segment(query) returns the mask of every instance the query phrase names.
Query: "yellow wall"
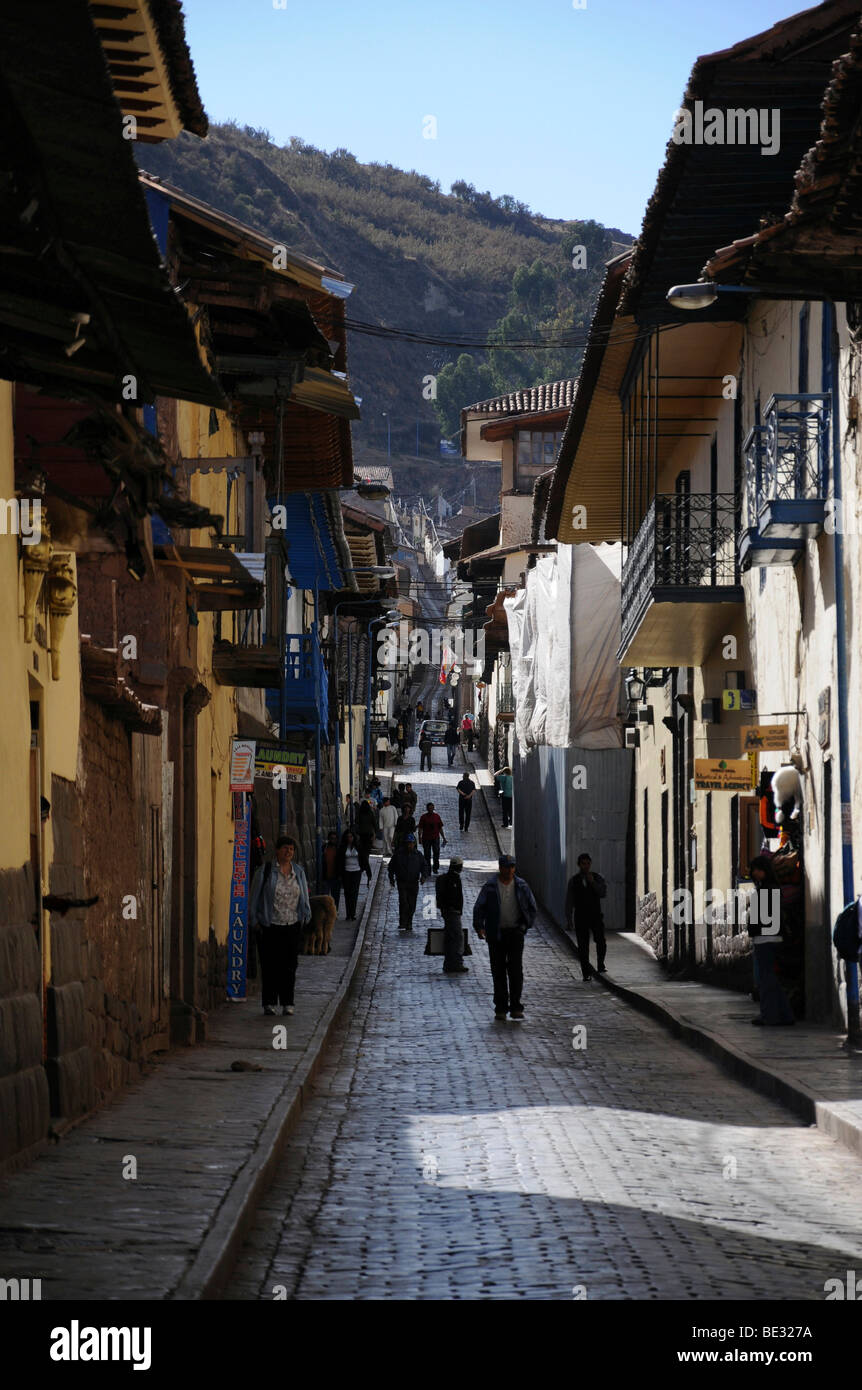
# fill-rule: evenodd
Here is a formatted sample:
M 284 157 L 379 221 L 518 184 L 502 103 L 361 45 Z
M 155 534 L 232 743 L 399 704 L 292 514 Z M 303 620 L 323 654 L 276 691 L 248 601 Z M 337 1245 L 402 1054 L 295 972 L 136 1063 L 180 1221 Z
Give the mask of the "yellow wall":
M 197 679 L 210 690 L 211 700 L 197 717 L 197 791 L 198 939 L 207 940 L 211 926 L 219 942 L 227 939 L 233 844 L 234 837 L 229 786 L 230 739 L 237 733 L 237 713 L 234 687 L 221 685 L 212 674 L 212 659 L 216 614 L 200 612 L 197 633 Z M 210 409 L 185 402 L 178 402 L 178 443 L 183 457 L 232 457 L 246 454 L 243 442 L 225 412 L 218 411 L 219 431 L 209 434 Z M 226 514 L 227 492 L 227 473 L 192 474 L 190 491 L 192 500 L 225 517 L 225 532 L 235 533 L 238 529 L 240 487 L 233 488 L 231 515 Z M 193 544 L 206 544 L 206 531 L 193 535 Z M 230 637 L 229 614 L 223 616 L 223 635 Z
M 0 534 L 0 684 L 3 712 L 0 722 L 0 765 L 3 769 L 3 795 L 0 799 L 0 868 L 18 868 L 29 860 L 29 756 L 30 728 L 27 673 L 29 654 L 23 642 L 23 625 L 20 619 L 18 537 Z M 0 380 L 0 500 L 14 497 L 14 475 L 11 384 Z
M 77 605 L 65 623 L 60 649 L 60 677 L 52 680 L 50 653 L 36 641 L 24 643 L 24 580 L 17 535 L 0 535 L 0 687 L 4 712 L 0 727 L 0 750 L 4 794 L 0 811 L 0 867 L 19 867 L 29 860 L 30 677 L 42 692 L 41 793 L 50 798 L 52 773 L 75 782 L 77 773 L 80 714 L 80 666 Z M 9 382 L 0 382 L 0 498 L 9 499 L 15 496 L 13 440 L 13 388 Z M 45 829 L 43 871 L 46 877 L 52 854 L 52 832 L 50 819 Z M 36 611 L 50 638 L 50 622 L 41 605 Z M 43 516 L 50 522 L 50 504 L 43 505 Z M 47 591 L 47 576 L 43 584 L 42 602 Z

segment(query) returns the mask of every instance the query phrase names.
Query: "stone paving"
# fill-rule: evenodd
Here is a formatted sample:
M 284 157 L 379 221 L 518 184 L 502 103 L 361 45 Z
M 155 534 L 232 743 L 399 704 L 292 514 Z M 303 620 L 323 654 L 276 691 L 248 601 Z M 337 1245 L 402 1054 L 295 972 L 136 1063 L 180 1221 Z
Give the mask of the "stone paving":
M 773 1102 L 747 1089 L 596 983 L 587 984 L 555 928 L 541 922 L 528 936 L 525 954 L 525 1023 L 494 1022 L 487 949 L 474 938 L 467 976 L 443 976 L 441 959 L 424 956 L 423 898 L 433 912 L 431 884 L 421 891 L 414 933 L 398 936 L 396 896 L 383 881 L 357 974 L 354 996 L 268 1193 L 225 1293 L 231 1299 L 572 1299 L 823 1299 L 825 1282 L 862 1263 L 858 1160 Z M 431 773 L 419 774 L 415 747 L 402 774 L 441 812 L 451 852 L 465 858 L 465 922 L 498 850 L 480 800 L 468 835 L 458 832 L 455 785 L 461 768 L 448 769 L 441 749 Z
M 253 983 L 248 1003 L 232 1005 L 211 1015 L 207 1045 L 172 1052 L 152 1073 L 0 1186 L 0 1277 L 42 1278 L 42 1299 L 165 1299 L 184 1277 L 236 1179 L 247 1163 L 254 1163 L 259 1138 L 272 1114 L 291 1102 L 321 1020 L 347 969 L 357 926 L 341 919 L 334 928 L 332 953 L 322 957 L 299 957 L 295 1016 L 265 1018 Z M 273 1049 L 273 1028 L 285 1025 L 284 1049 Z M 235 1059 L 252 1064 L 258 1071 L 232 1072 Z M 136 1160 L 136 1179 L 124 1175 L 132 1172 L 127 1157 Z M 363 882 L 358 906 L 361 914 L 367 891 Z

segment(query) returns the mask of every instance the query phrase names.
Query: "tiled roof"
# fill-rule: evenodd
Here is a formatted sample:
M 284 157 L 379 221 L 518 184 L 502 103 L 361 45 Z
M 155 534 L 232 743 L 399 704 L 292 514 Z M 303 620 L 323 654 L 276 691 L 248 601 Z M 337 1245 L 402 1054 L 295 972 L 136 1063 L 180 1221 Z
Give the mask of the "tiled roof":
M 499 415 L 513 415 L 569 408 L 573 401 L 578 379 L 574 377 L 548 383 L 542 383 L 534 387 L 517 390 L 504 395 L 475 403 L 465 408 L 467 411 Z
M 373 464 L 365 464 L 360 462 L 355 464 L 355 478 L 360 481 L 366 481 L 385 484 L 391 488 L 394 487 L 392 467 L 385 465 Z
M 762 225 L 759 231 L 717 250 L 701 274 L 709 278 L 756 283 L 761 280 L 804 287 L 813 283 L 836 299 L 851 300 L 862 294 L 862 268 L 857 250 L 862 229 L 862 136 L 858 116 L 862 100 L 862 24 L 851 37 L 849 51 L 835 61 L 822 105 L 823 115 L 819 139 L 805 155 L 795 177 L 795 190 L 789 210 L 780 220 Z

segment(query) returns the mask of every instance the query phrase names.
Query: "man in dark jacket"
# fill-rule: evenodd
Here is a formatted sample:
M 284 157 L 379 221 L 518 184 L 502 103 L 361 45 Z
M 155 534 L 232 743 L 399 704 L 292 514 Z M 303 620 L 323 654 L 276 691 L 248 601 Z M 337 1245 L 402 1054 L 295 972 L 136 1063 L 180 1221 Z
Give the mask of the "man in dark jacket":
M 437 879 L 435 886 L 436 903 L 444 921 L 444 957 L 443 974 L 466 973 L 469 968 L 463 964 L 463 929 L 462 924 L 463 902 L 463 890 L 461 880 L 463 861 L 460 856 L 452 856 L 448 871 Z
M 423 732 L 419 740 L 420 762 L 420 771 L 424 771 L 427 759 L 427 767 L 430 772 L 431 768 L 432 742 L 430 735 L 426 732 Z
M 459 827 L 463 831 L 469 830 L 472 811 L 473 798 L 477 788 L 466 770 L 456 785 L 458 796 Z
M 512 1019 L 521 1020 L 525 1016 L 521 1001 L 523 981 L 522 959 L 525 933 L 533 925 L 537 912 L 534 896 L 526 881 L 515 875 L 516 860 L 510 855 L 502 855 L 498 861 L 498 875 L 484 883 L 474 906 L 473 925 L 480 939 L 487 939 L 494 987 L 495 1018 L 505 1020 L 507 1012 Z
M 409 834 L 415 837 L 417 826 L 414 818 L 403 806 L 401 812 L 396 822 L 393 832 L 393 851 L 403 848 L 404 842 Z
M 424 883 L 429 876 L 424 857 L 417 851 L 414 834 L 407 834 L 403 843 L 392 856 L 388 868 L 390 883 L 398 888 L 399 912 L 399 930 L 412 930 L 412 921 L 415 910 L 420 883 Z
M 444 742 L 446 747 L 448 762 L 448 766 L 452 766 L 460 741 L 457 729 L 453 723 L 450 723 L 446 731 L 444 738 Z
M 578 859 L 578 872 L 568 882 L 565 907 L 567 930 L 575 930 L 583 979 L 589 981 L 592 973 L 589 956 L 591 931 L 596 944 L 597 960 L 597 973 L 605 973 L 606 943 L 601 902 L 607 891 L 606 882 L 600 874 L 591 872 L 591 856 L 584 852 Z
M 364 797 L 356 813 L 354 828 L 358 839 L 361 866 L 370 881 L 371 876 L 370 865 L 370 855 L 373 849 L 377 826 L 377 821 L 373 806 L 368 799 Z

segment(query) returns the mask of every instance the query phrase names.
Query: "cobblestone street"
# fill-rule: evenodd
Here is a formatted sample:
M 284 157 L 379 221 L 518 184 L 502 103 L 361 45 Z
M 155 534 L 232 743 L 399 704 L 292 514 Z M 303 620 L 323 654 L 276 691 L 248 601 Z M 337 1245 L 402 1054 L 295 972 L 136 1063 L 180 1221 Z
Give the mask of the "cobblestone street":
M 413 934 L 398 936 L 396 896 L 382 873 L 352 1000 L 233 1274 L 226 1298 L 411 1299 L 824 1299 L 824 1284 L 862 1259 L 856 1158 L 770 1101 L 747 1089 L 595 983 L 582 984 L 577 962 L 551 926 L 541 923 L 526 937 L 524 1022 L 494 1022 L 487 949 L 473 937 L 469 975 L 443 976 L 440 959 L 424 956 L 426 912 L 434 922 L 433 880 L 421 891 Z M 412 778 L 421 806 L 433 799 L 449 838 L 440 869 L 454 852 L 464 856 L 465 925 L 484 875 L 494 870 L 497 851 L 487 814 L 479 797 L 469 834 L 458 834 L 455 785 L 461 765 L 447 770 L 443 749 L 434 749 L 434 769 L 420 777 L 415 747 L 399 777 Z M 586 1027 L 586 1048 L 572 1047 L 575 1026 Z M 607 960 L 613 972 L 614 935 Z

